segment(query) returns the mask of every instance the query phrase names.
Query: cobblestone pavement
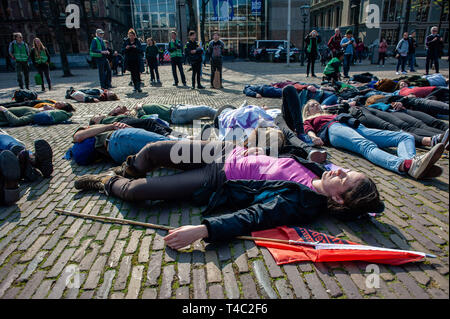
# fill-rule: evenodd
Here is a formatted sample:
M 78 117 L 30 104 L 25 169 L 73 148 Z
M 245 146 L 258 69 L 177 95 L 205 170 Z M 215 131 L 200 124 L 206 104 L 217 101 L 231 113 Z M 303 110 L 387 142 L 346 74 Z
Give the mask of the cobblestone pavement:
M 79 167 L 61 158 L 71 144 L 71 137 L 77 127 L 86 124 L 92 115 L 109 111 L 116 105 L 155 102 L 168 104 L 175 103 L 205 104 L 217 107 L 226 104 L 240 105 L 245 99 L 254 104 L 280 105 L 280 100 L 246 98 L 242 93 L 244 83 L 268 83 L 285 79 L 305 81 L 304 69 L 297 64 L 289 68 L 281 64 L 236 62 L 225 64 L 223 91 L 209 90 L 195 91 L 172 87 L 170 66 L 161 67 L 163 88 L 148 88 L 148 75 L 144 76 L 147 85 L 142 94 L 130 94 L 129 75 L 114 77 L 113 83 L 121 101 L 90 104 L 78 103 L 72 124 L 43 127 L 6 128 L 7 132 L 31 146 L 35 139 L 46 138 L 54 148 L 55 171 L 52 178 L 21 185 L 21 198 L 15 207 L 0 207 L 0 298 L 295 298 L 449 298 L 448 257 L 448 156 L 439 161 L 445 171 L 442 177 L 431 181 L 420 182 L 389 172 L 347 152 L 330 149 L 331 160 L 338 165 L 363 171 L 377 182 L 386 204 L 385 215 L 372 221 L 344 223 L 331 219 L 322 219 L 306 227 L 357 242 L 386 247 L 415 250 L 436 254 L 437 258 L 396 267 L 380 265 L 380 288 L 367 288 L 366 283 L 366 264 L 361 262 L 303 263 L 277 266 L 266 248 L 256 247 L 253 242 L 235 241 L 220 245 L 206 245 L 200 241 L 193 244 L 190 250 L 177 252 L 165 246 L 162 239 L 164 232 L 135 227 L 116 225 L 57 215 L 53 210 L 60 208 L 93 215 L 110 216 L 175 226 L 200 223 L 200 208 L 177 202 L 135 204 L 127 203 L 95 193 L 77 193 L 73 181 L 80 175 L 100 172 L 112 166 L 105 164 Z M 69 86 L 82 87 L 98 87 L 96 70 L 72 70 L 76 77 L 62 78 L 60 70 L 52 72 L 55 90 L 41 94 L 41 98 L 64 99 L 65 91 Z M 15 73 L 1 73 L 0 78 L 0 102 L 9 100 L 16 85 Z M 353 67 L 352 72 L 371 71 L 381 77 L 395 77 L 394 65 L 392 60 L 383 70 L 366 64 Z M 78 269 L 80 282 L 65 282 Z M 441 64 L 448 75 L 448 61 Z M 192 133 L 192 128 L 182 127 L 187 132 Z M 205 72 L 205 78 L 209 76 L 209 67 Z M 165 169 L 158 174 L 169 174 Z

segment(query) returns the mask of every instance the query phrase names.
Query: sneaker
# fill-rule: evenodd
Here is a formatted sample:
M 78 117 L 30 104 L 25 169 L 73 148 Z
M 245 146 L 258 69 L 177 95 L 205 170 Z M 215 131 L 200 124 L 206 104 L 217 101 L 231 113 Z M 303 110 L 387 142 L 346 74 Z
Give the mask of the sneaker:
M 158 78 L 157 83 L 158 84 L 162 84 L 162 83 Z
M 35 148 L 35 167 L 40 170 L 43 176 L 47 178 L 50 177 L 53 171 L 53 165 L 52 161 L 53 155 L 52 149 L 48 142 L 44 140 L 36 140 L 34 144 Z
M 136 90 L 140 93 L 142 93 L 142 89 L 140 88 L 139 88 Z
M 105 191 L 105 187 L 106 183 L 114 176 L 109 172 L 107 173 L 95 175 L 85 175 L 79 178 L 75 181 L 74 185 L 77 190 L 94 191 L 106 192 Z
M 397 75 L 401 74 L 397 71 L 396 74 Z
M 411 167 L 408 172 L 410 176 L 416 179 L 422 178 L 425 172 L 438 161 L 444 150 L 444 144 L 440 143 L 433 147 L 430 151 L 423 155 L 414 157 Z
M 326 160 L 327 156 L 327 152 L 322 150 L 312 150 L 308 155 L 307 160 L 317 163 L 322 163 Z
M 407 74 L 409 72 L 405 71 L 400 72 L 403 74 Z
M 201 85 L 198 85 L 198 89 L 205 89 L 205 87 Z
M 436 178 L 442 175 L 443 171 L 444 170 L 440 167 L 436 165 L 433 165 L 427 170 L 423 173 L 422 179 L 425 179 Z
M 25 179 L 26 181 L 33 182 L 37 180 L 40 176 L 42 176 L 37 169 L 32 166 L 30 155 L 29 151 L 25 150 L 22 150 L 17 156 L 17 158 L 19 162 L 21 174 L 21 178 Z
M 178 83 L 173 83 L 173 86 L 178 86 Z
M 19 183 L 20 177 L 20 167 L 19 162 L 15 154 L 8 150 L 0 152 L 0 204 L 11 205 L 18 201 L 20 197 Z
M 187 83 L 183 83 L 183 86 L 186 87 L 188 86 Z

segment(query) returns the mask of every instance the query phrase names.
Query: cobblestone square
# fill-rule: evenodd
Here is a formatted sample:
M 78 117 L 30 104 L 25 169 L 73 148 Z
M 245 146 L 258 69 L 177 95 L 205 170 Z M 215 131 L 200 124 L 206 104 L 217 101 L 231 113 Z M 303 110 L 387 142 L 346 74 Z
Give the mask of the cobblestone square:
M 75 179 L 81 175 L 100 172 L 110 168 L 112 164 L 99 164 L 81 167 L 62 158 L 72 142 L 72 135 L 78 127 L 87 125 L 90 117 L 99 113 L 106 113 L 118 105 L 134 106 L 139 103 L 211 105 L 216 108 L 226 104 L 240 106 L 246 99 L 251 105 L 281 106 L 281 99 L 255 99 L 246 97 L 242 92 L 244 84 L 265 84 L 285 80 L 320 83 L 321 73 L 317 79 L 305 78 L 305 68 L 296 63 L 288 67 L 284 64 L 244 62 L 226 62 L 224 66 L 224 90 L 209 89 L 209 64 L 203 74 L 203 83 L 208 89 L 173 88 L 170 65 L 160 66 L 162 87 L 149 86 L 149 74 L 144 74 L 145 86 L 142 93 L 132 93 L 129 74 L 113 77 L 113 89 L 120 97 L 119 101 L 92 104 L 72 103 L 76 108 L 71 124 L 4 128 L 8 133 L 32 148 L 34 139 L 46 139 L 53 147 L 55 168 L 52 178 L 21 184 L 21 198 L 15 206 L 0 208 L 0 298 L 136 299 L 175 298 L 339 298 L 432 299 L 449 297 L 448 251 L 449 225 L 449 207 L 448 184 L 449 170 L 448 151 L 438 162 L 444 169 L 444 175 L 434 180 L 419 181 L 387 171 L 352 153 L 329 148 L 329 160 L 337 165 L 361 171 L 376 181 L 386 206 L 384 215 L 376 219 L 345 223 L 332 219 L 321 219 L 305 227 L 360 243 L 391 248 L 414 250 L 434 254 L 438 257 L 400 266 L 378 265 L 380 272 L 380 288 L 369 288 L 366 284 L 366 262 L 312 263 L 308 262 L 278 266 L 266 248 L 256 246 L 253 242 L 237 240 L 221 245 L 196 242 L 189 250 L 175 251 L 165 246 L 162 231 L 105 223 L 59 215 L 53 211 L 57 208 L 94 215 L 108 216 L 174 226 L 200 223 L 200 208 L 181 202 L 133 204 L 92 192 L 78 193 L 74 186 Z M 67 88 L 98 88 L 97 69 L 73 69 L 74 77 L 62 78 L 60 69 L 51 73 L 54 89 L 38 95 L 42 99 L 63 100 Z M 382 68 L 366 64 L 352 66 L 351 74 L 369 71 L 381 78 L 395 78 L 395 66 L 392 59 Z M 16 86 L 16 74 L 0 72 L 0 103 L 10 101 Z M 175 128 L 190 134 L 198 134 L 199 130 L 184 126 Z M 448 75 L 448 61 L 442 61 L 442 73 Z M 80 274 L 77 281 L 66 283 L 74 272 Z M 159 170 L 153 174 L 171 174 L 169 170 Z M 424 59 L 419 59 L 420 70 L 423 75 Z M 184 66 L 189 85 L 191 74 Z M 31 81 L 36 72 L 30 72 Z

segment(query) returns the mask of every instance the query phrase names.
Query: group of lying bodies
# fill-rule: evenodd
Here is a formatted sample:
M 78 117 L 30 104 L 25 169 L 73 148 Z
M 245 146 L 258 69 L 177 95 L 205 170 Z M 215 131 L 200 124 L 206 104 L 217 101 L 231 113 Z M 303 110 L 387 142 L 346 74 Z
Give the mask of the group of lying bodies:
M 363 173 L 347 170 L 326 162 L 327 152 L 319 146 L 327 145 L 357 153 L 373 163 L 391 171 L 418 179 L 439 177 L 443 169 L 435 164 L 448 146 L 449 134 L 448 125 L 434 117 L 439 114 L 448 116 L 448 87 L 433 88 L 430 93 L 438 94 L 440 100 L 392 94 L 361 86 L 349 94 L 340 94 L 321 87 L 310 85 L 300 91 L 292 85 L 283 88 L 281 110 L 249 105 L 238 107 L 224 106 L 217 110 L 207 106 L 167 105 L 145 105 L 129 110 L 125 107 L 116 107 L 109 114 L 93 116 L 88 127 L 80 127 L 73 136 L 74 144 L 65 156 L 84 166 L 107 158 L 121 165 L 108 172 L 96 175 L 85 175 L 74 182 L 78 190 L 95 190 L 132 202 L 151 200 L 189 200 L 198 205 L 206 205 L 201 225 L 180 227 L 172 231 L 165 238 L 167 244 L 174 249 L 180 249 L 201 238 L 209 242 L 222 241 L 257 230 L 279 226 L 307 223 L 320 215 L 328 214 L 344 220 L 363 218 L 383 211 L 384 207 L 375 183 Z M 214 119 L 213 126 L 204 126 L 200 140 L 172 130 L 170 124 L 185 124 L 204 117 Z M 177 169 L 183 172 L 174 175 L 147 177 L 147 173 L 162 167 Z M 416 156 L 416 145 L 431 148 L 424 155 Z M 215 129 L 218 140 L 207 140 L 211 129 Z M 382 149 L 397 146 L 397 156 Z M 398 84 L 405 88 L 406 82 Z

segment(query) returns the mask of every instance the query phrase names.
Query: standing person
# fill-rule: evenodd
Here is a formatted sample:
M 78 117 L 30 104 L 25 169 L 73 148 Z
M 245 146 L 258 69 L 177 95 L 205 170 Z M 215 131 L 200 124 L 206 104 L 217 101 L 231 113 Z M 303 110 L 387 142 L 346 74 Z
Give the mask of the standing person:
M 114 75 L 118 75 L 118 66 L 119 68 L 120 66 L 122 75 L 123 75 L 124 72 L 123 59 L 122 55 L 119 54 L 118 51 L 114 51 L 113 58 L 112 67 L 113 73 Z
M 341 40 L 340 44 L 344 51 L 344 60 L 343 64 L 344 78 L 349 78 L 349 73 L 350 67 L 355 51 L 356 44 L 355 43 L 355 39 L 353 38 L 353 34 L 351 29 L 346 30 L 346 36 Z
M 362 59 L 364 48 L 365 48 L 364 43 L 361 39 L 358 38 L 357 40 L 356 51 L 356 57 L 359 61 L 360 65 L 362 63 Z
M 383 68 L 385 64 L 385 60 L 387 51 L 387 43 L 384 37 L 381 37 L 379 46 L 378 51 L 379 52 L 378 67 L 379 67 L 381 61 L 383 62 L 382 66 Z
M 410 34 L 408 38 L 409 49 L 408 52 L 408 63 L 410 68 L 410 72 L 416 72 L 415 68 L 416 60 L 416 53 L 417 43 L 415 39 L 416 33 L 413 29 Z
M 13 34 L 14 39 L 9 45 L 9 54 L 12 60 L 14 60 L 16 64 L 16 68 L 17 80 L 20 88 L 22 89 L 24 88 L 22 76 L 22 72 L 25 79 L 25 85 L 26 89 L 29 89 L 29 68 L 28 64 L 29 54 L 30 53 L 28 45 L 23 41 L 23 36 L 19 31 Z
M 112 87 L 112 74 L 111 70 L 113 65 L 114 56 L 114 52 L 110 46 L 110 45 L 109 41 L 105 40 L 104 41 L 106 48 L 106 50 L 110 53 L 106 56 L 109 68 L 109 69 L 106 70 L 107 84 L 108 82 L 111 89 Z
M 92 40 L 90 48 L 90 54 L 94 60 L 98 68 L 99 74 L 100 85 L 102 89 L 108 89 L 112 87 L 110 82 L 109 82 L 111 71 L 107 57 L 110 53 L 107 49 L 105 44 L 103 40 L 104 35 L 104 31 L 101 29 L 96 29 L 96 37 Z
M 206 88 L 201 85 L 201 69 L 203 50 L 199 45 L 196 39 L 196 31 L 189 31 L 189 40 L 186 45 L 185 53 L 189 60 L 191 64 L 192 70 L 192 89 L 195 89 L 195 81 L 197 81 L 197 85 L 198 89 L 202 89 Z
M 141 70 L 141 66 L 142 48 L 141 43 L 137 37 L 134 29 L 130 28 L 128 32 L 128 36 L 123 44 L 122 51 L 125 56 L 127 68 L 131 74 L 131 79 L 133 83 L 134 88 L 133 92 L 142 92 L 141 85 L 141 80 L 140 76 Z
M 151 84 L 154 84 L 156 78 L 157 83 L 161 85 L 158 69 L 158 57 L 159 51 L 155 41 L 151 38 L 147 38 L 147 45 L 145 54 L 147 61 L 148 66 L 149 64 L 151 79 Z
M 217 70 L 220 74 L 220 88 L 223 88 L 222 81 L 222 74 L 223 56 L 225 45 L 220 39 L 220 36 L 218 32 L 214 32 L 213 36 L 213 40 L 208 44 L 208 56 L 210 57 L 211 71 L 210 87 L 213 88 L 215 87 L 213 85 L 214 77 Z
M 307 57 L 307 77 L 309 77 L 309 73 L 311 69 L 311 75 L 312 77 L 316 77 L 314 70 L 314 65 L 318 55 L 318 45 L 321 41 L 321 39 L 316 30 L 312 30 L 305 38 L 304 40 L 307 47 L 306 51 Z
M 48 89 L 51 90 L 51 82 L 49 73 L 50 55 L 48 50 L 42 43 L 38 37 L 33 40 L 33 46 L 30 54 L 32 61 L 41 77 L 42 81 L 42 91 L 45 91 L 44 78 L 44 74 L 48 84 Z
M 336 57 L 338 52 L 341 51 L 341 44 L 342 36 L 339 28 L 336 28 L 335 30 L 335 34 L 329 39 L 328 44 L 327 44 L 332 53 L 332 57 Z
M 401 70 L 402 75 L 407 73 L 406 68 L 406 62 L 408 57 L 409 47 L 408 36 L 408 32 L 404 32 L 403 37 L 398 43 L 396 47 L 397 57 L 398 61 L 396 69 L 396 75 L 400 74 L 399 71 L 400 65 L 401 65 L 402 72 Z
M 425 43 L 427 51 L 426 62 L 426 75 L 429 75 L 429 70 L 431 63 L 434 63 L 436 73 L 439 73 L 439 57 L 440 51 L 443 45 L 443 39 L 438 33 L 438 28 L 435 26 L 431 28 L 431 34 L 426 37 L 426 43 Z
M 169 46 L 168 51 L 170 52 L 172 71 L 173 76 L 174 80 L 173 86 L 178 86 L 178 81 L 177 70 L 176 72 L 177 66 L 180 73 L 181 80 L 184 86 L 187 86 L 184 72 L 182 62 L 183 62 L 182 45 L 181 41 L 176 39 L 177 35 L 176 31 L 172 31 L 171 34 L 171 41 L 169 42 Z

